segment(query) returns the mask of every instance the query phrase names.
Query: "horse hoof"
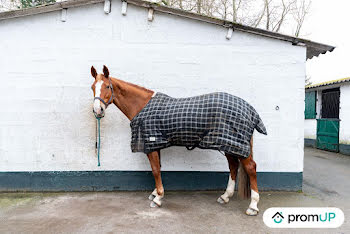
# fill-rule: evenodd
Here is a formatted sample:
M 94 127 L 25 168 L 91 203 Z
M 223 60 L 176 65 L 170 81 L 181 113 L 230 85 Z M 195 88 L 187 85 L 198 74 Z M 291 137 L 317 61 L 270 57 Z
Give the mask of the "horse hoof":
M 226 201 L 220 196 L 217 200 L 217 202 L 221 204 L 225 204 L 229 202 L 227 201 Z
M 258 212 L 257 210 L 254 210 L 250 208 L 249 207 L 246 211 L 246 214 L 249 216 L 255 216 L 259 213 Z
M 161 207 L 159 206 L 153 201 L 151 201 L 150 206 L 152 208 L 156 208 Z
M 156 195 L 150 194 L 148 198 L 150 201 L 154 201 L 152 200 L 156 197 L 154 196 Z

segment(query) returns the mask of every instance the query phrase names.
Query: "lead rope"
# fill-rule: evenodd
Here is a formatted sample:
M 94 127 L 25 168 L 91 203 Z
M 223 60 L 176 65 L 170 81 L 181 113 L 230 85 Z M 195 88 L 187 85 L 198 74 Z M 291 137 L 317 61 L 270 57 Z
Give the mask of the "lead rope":
M 98 166 L 100 166 L 100 121 L 101 117 L 97 117 L 97 116 L 94 111 L 94 113 L 95 117 L 98 123 L 98 135 L 97 152 L 98 162 Z M 114 99 L 113 92 L 113 85 L 111 81 L 110 77 L 108 77 L 109 81 L 110 88 L 111 92 L 111 97 L 107 104 L 104 101 L 104 100 L 99 97 L 95 97 L 94 100 L 97 99 L 101 101 L 105 104 L 106 108 L 107 108 L 109 104 L 113 103 Z
M 99 167 L 100 165 L 100 120 L 101 118 L 95 116 L 97 121 L 98 127 L 98 138 L 97 149 L 98 165 Z

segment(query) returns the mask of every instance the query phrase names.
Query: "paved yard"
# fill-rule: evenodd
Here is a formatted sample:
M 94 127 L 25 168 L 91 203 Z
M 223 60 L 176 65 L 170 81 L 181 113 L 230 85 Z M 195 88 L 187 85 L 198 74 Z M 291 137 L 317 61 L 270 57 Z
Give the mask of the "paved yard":
M 305 148 L 304 193 L 292 192 L 263 192 L 259 203 L 260 213 L 257 217 L 247 217 L 244 212 L 250 201 L 242 201 L 235 197 L 226 205 L 221 205 L 215 202 L 221 192 L 167 192 L 164 201 L 164 206 L 160 209 L 149 209 L 148 192 L 68 193 L 6 193 L 0 194 L 0 233 L 60 233 L 64 232 L 75 233 L 118 233 L 123 232 L 146 233 L 152 232 L 185 233 L 197 233 L 201 232 L 212 233 L 276 233 L 281 231 L 311 233 L 317 232 L 321 233 L 350 233 L 350 222 L 347 218 L 350 214 L 350 157 L 312 149 Z M 345 222 L 340 229 L 315 230 L 273 230 L 266 227 L 262 220 L 263 211 L 272 206 L 333 206 L 341 208 L 345 214 Z

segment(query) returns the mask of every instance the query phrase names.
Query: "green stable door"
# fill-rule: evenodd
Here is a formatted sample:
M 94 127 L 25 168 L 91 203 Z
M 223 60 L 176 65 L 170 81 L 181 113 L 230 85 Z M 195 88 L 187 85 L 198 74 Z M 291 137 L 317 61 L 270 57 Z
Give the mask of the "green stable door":
M 339 152 L 339 124 L 340 120 L 336 119 L 318 119 L 317 122 L 317 148 L 319 149 L 331 151 L 335 152 Z

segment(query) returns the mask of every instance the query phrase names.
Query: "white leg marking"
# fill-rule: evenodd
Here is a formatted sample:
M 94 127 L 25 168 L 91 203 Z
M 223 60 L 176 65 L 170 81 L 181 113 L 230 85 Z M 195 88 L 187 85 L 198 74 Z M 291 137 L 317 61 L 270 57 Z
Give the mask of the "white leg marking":
M 95 88 L 95 97 L 100 97 L 101 93 L 101 86 L 102 88 L 103 81 L 98 81 L 97 83 L 96 81 Z M 101 112 L 101 104 L 100 100 L 96 99 L 94 101 L 94 110 L 96 114 L 100 114 Z
M 257 207 L 259 200 L 259 195 L 256 191 L 252 190 L 251 191 L 251 202 L 248 209 L 247 208 L 246 214 L 252 216 L 257 215 L 259 211 L 258 207 Z
M 232 180 L 231 175 L 229 175 L 229 178 L 227 188 L 224 194 L 220 196 L 217 200 L 217 202 L 218 202 L 222 204 L 224 203 L 228 203 L 229 202 L 229 198 L 231 198 L 233 196 L 235 187 L 235 180 Z
M 160 207 L 162 205 L 162 201 L 161 201 L 164 196 L 164 192 L 163 195 L 158 195 L 157 193 L 150 205 L 150 207 Z
M 153 201 L 153 200 L 157 195 L 157 189 L 155 188 L 151 194 L 149 196 L 149 200 Z
M 154 197 L 153 202 L 157 204 L 159 206 L 161 206 L 162 202 L 163 201 L 161 201 L 164 196 L 164 195 L 161 196 L 157 194 L 155 198 Z

